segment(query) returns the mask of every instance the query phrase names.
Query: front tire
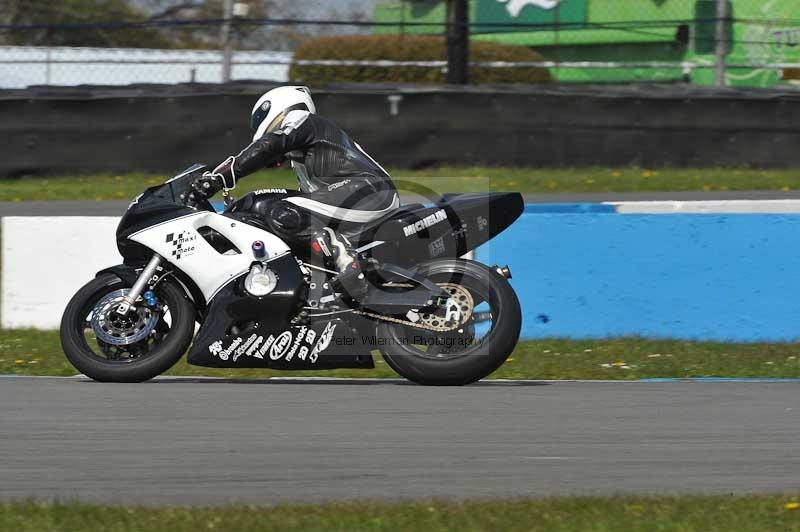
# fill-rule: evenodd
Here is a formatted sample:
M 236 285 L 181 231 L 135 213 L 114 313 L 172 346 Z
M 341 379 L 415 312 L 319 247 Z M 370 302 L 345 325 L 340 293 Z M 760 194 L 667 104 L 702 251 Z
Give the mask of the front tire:
M 148 337 L 131 346 L 113 346 L 96 338 L 90 324 L 90 317 L 99 301 L 117 291 L 127 289 L 130 285 L 112 274 L 102 274 L 81 288 L 69 302 L 62 318 L 60 334 L 62 347 L 68 360 L 77 370 L 96 381 L 107 382 L 143 382 L 158 376 L 174 365 L 188 348 L 194 333 L 195 311 L 182 288 L 168 278 L 161 281 L 154 290 L 157 297 L 169 314 L 170 319 L 168 325 L 163 314 Z
M 507 280 L 496 271 L 478 262 L 463 260 L 442 260 L 423 264 L 416 270 L 438 284 L 450 287 L 456 286 L 468 291 L 476 304 L 488 307 L 488 312 L 474 312 L 471 323 L 466 323 L 450 333 L 434 333 L 425 338 L 417 328 L 385 322 L 378 325 L 377 334 L 383 341 L 382 354 L 388 365 L 402 376 L 418 384 L 444 386 L 455 386 L 468 384 L 484 378 L 499 368 L 512 353 L 518 341 L 521 328 L 521 312 L 518 298 Z M 476 341 L 476 330 L 486 326 L 476 319 L 478 314 L 489 317 L 492 323 L 486 335 Z

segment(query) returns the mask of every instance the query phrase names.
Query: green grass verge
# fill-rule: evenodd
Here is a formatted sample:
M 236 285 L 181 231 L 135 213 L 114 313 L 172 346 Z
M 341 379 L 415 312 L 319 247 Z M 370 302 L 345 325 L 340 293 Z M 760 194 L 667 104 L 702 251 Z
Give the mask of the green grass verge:
M 514 379 L 614 379 L 625 380 L 660 377 L 686 378 L 715 376 L 728 377 L 787 377 L 800 378 L 800 344 L 733 344 L 627 338 L 595 341 L 545 340 L 521 342 L 512 356 L 492 377 Z M 69 376 L 77 373 L 62 354 L 57 331 L 0 330 L 0 374 Z M 375 370 L 348 370 L 292 372 L 248 369 L 214 369 L 191 366 L 183 359 L 169 371 L 169 375 L 263 378 L 274 376 L 322 376 L 386 378 L 397 376 L 377 355 Z
M 573 169 L 446 167 L 419 171 L 391 170 L 396 181 L 406 181 L 427 187 L 436 192 L 468 192 L 494 190 L 511 190 L 526 193 L 552 193 L 734 190 L 800 190 L 800 171 L 795 169 L 777 170 L 730 169 L 664 169 L 654 170 L 631 168 L 618 169 L 604 168 L 583 168 Z M 124 175 L 71 176 L 57 177 L 27 177 L 5 180 L 0 188 L 0 201 L 57 200 L 125 200 L 133 197 L 147 187 L 163 182 L 167 176 L 132 173 Z M 290 169 L 283 168 L 276 170 L 259 172 L 243 181 L 238 194 L 261 188 L 296 188 L 296 181 Z M 408 190 L 407 184 L 400 183 L 401 190 Z
M 607 498 L 584 497 L 482 501 L 471 501 L 460 503 L 438 501 L 406 503 L 338 503 L 321 505 L 227 506 L 217 508 L 100 506 L 81 504 L 48 504 L 30 503 L 0 504 L 0 529 L 19 532 L 80 531 L 84 532 L 103 531 L 193 532 L 200 530 L 250 531 L 410 531 L 627 531 L 722 531 L 755 532 L 800 530 L 800 510 L 796 509 L 798 498 L 786 495 L 756 496 L 613 497 Z

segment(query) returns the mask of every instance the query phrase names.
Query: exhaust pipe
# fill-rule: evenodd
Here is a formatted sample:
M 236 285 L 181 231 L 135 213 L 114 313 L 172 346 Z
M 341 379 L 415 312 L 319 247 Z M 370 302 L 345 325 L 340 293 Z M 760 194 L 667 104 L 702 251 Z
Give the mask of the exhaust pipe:
M 498 274 L 507 279 L 511 279 L 512 275 L 510 269 L 507 265 L 503 267 L 501 267 L 498 265 L 494 265 L 493 268 Z

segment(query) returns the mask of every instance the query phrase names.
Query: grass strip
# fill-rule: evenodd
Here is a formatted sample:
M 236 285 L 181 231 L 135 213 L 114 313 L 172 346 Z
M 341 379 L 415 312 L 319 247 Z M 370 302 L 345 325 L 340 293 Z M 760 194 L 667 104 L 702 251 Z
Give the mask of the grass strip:
M 578 168 L 572 169 L 454 167 L 421 170 L 389 170 L 403 192 L 419 186 L 426 187 L 437 193 L 447 192 L 516 191 L 527 193 L 576 193 L 682 191 L 769 190 L 784 191 L 800 189 L 800 171 L 793 169 L 780 169 L 774 170 L 705 168 L 700 169 Z M 0 188 L 0 201 L 59 200 L 126 200 L 134 197 L 147 187 L 161 183 L 169 176 L 138 173 L 121 175 L 109 175 L 42 177 L 32 176 L 5 180 Z M 259 172 L 243 180 L 237 194 L 262 188 L 297 188 L 296 179 L 289 168 Z
M 423 531 L 617 531 L 724 531 L 755 532 L 800 530 L 799 498 L 788 495 L 755 495 L 747 496 L 615 497 L 582 497 L 454 502 L 434 501 L 406 503 L 381 503 L 373 502 L 263 506 L 226 506 L 213 508 L 100 506 L 84 504 L 49 504 L 35 502 L 0 504 L 0 529 L 19 532 L 80 531 L 84 532 L 103 531 L 193 532 L 199 530 L 262 531 Z
M 648 378 L 742 377 L 800 378 L 800 344 L 739 344 L 632 338 L 576 341 L 560 339 L 523 341 L 504 365 L 493 374 L 493 378 L 518 379 L 597 379 L 630 380 Z M 0 330 L 0 374 L 69 376 L 77 373 L 62 354 L 57 331 Z M 316 376 L 382 378 L 398 377 L 379 356 L 375 356 L 376 367 L 372 370 L 298 371 L 293 372 L 253 369 L 218 369 L 189 366 L 184 358 L 169 371 L 168 375 L 207 376 L 231 378 L 265 378 L 275 376 Z

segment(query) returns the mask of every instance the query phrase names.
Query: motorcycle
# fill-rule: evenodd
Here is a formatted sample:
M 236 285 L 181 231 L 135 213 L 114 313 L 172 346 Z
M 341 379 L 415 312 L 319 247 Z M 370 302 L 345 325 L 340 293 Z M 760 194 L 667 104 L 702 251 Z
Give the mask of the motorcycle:
M 336 288 L 337 272 L 317 243 L 286 242 L 271 232 L 263 214 L 264 203 L 287 191 L 267 190 L 247 194 L 238 201 L 228 201 L 220 214 L 209 201 L 187 202 L 192 182 L 209 168 L 198 163 L 160 186 L 151 187 L 134 199 L 119 224 L 116 235 L 123 264 L 104 269 L 74 295 L 63 314 L 60 333 L 64 353 L 77 370 L 97 381 L 141 383 L 167 371 L 188 351 L 188 363 L 204 367 L 303 370 L 374 367 L 372 352 L 377 350 L 392 369 L 405 378 L 423 385 L 464 385 L 486 377 L 503 364 L 518 342 L 521 324 L 520 304 L 508 280 L 512 275 L 507 267 L 491 266 L 460 258 L 510 226 L 524 211 L 522 196 L 516 193 L 444 194 L 430 205 L 408 204 L 370 223 L 344 223 L 336 228 L 356 249 L 362 260 L 367 290 L 354 296 Z

